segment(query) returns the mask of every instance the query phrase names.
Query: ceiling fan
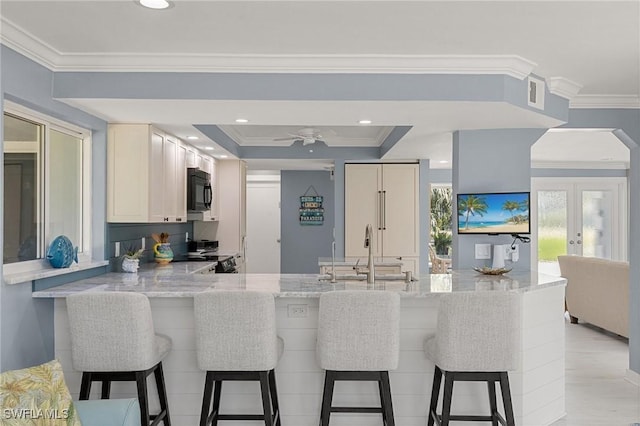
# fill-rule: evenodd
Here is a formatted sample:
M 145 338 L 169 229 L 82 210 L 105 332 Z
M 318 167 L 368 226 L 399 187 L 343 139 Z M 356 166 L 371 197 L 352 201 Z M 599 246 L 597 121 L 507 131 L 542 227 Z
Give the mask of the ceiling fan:
M 316 129 L 308 127 L 300 129 L 296 134 L 288 133 L 289 137 L 281 138 L 276 138 L 272 141 L 283 141 L 290 140 L 294 142 L 301 141 L 303 146 L 315 143 L 316 141 L 324 142 L 322 134 Z

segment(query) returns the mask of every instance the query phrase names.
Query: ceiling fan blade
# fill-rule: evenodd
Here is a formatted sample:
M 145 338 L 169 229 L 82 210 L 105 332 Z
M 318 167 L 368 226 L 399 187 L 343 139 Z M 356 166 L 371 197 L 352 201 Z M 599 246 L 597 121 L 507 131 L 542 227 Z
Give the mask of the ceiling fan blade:
M 295 140 L 300 138 L 298 137 L 287 137 L 285 138 L 274 138 L 273 141 L 282 141 Z

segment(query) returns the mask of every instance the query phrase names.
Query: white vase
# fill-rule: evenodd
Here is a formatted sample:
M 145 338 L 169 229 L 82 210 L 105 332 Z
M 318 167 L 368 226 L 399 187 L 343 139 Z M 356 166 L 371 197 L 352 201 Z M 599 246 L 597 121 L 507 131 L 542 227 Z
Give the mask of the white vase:
M 132 259 L 124 257 L 122 263 L 122 271 L 125 272 L 132 273 L 136 273 L 139 267 L 139 259 Z

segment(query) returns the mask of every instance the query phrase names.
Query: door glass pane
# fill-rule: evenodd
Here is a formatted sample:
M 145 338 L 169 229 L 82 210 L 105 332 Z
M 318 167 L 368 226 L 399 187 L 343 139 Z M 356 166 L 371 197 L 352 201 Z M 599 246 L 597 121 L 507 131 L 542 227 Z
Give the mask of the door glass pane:
M 36 259 L 40 257 L 39 240 L 39 178 L 38 174 L 42 133 L 42 126 L 37 124 L 5 113 L 4 118 L 4 225 L 3 263 L 6 264 Z
M 50 194 L 49 203 L 50 210 L 49 215 L 50 225 L 48 236 L 50 240 L 60 235 L 65 235 L 70 239 L 74 246 L 78 246 L 78 251 L 82 253 L 82 139 L 52 129 L 50 133 L 50 155 L 49 162 L 50 166 L 49 181 Z
M 590 190 L 588 191 L 582 191 L 582 235 L 581 242 L 583 256 L 611 259 L 612 243 L 612 231 L 611 227 L 612 215 L 612 195 L 611 191 L 600 191 Z
M 560 272 L 557 260 L 557 256 L 567 254 L 567 237 L 568 233 L 567 222 L 567 191 L 538 191 L 538 268 L 539 272 L 560 276 Z

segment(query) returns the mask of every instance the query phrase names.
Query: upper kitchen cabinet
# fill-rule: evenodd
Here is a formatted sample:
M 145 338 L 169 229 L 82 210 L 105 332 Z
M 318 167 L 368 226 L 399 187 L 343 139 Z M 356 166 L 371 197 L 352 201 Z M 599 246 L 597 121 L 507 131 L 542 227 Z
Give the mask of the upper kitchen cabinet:
M 107 164 L 107 222 L 132 223 L 169 222 L 183 222 L 187 220 L 186 207 L 186 146 L 178 139 L 148 124 L 110 124 L 108 131 Z
M 412 163 L 386 163 L 382 164 L 345 164 L 345 257 L 366 257 L 369 251 L 364 246 L 365 228 L 368 223 L 374 227 L 374 257 L 399 258 L 404 262 L 404 269 L 418 273 L 419 255 L 419 165 Z

